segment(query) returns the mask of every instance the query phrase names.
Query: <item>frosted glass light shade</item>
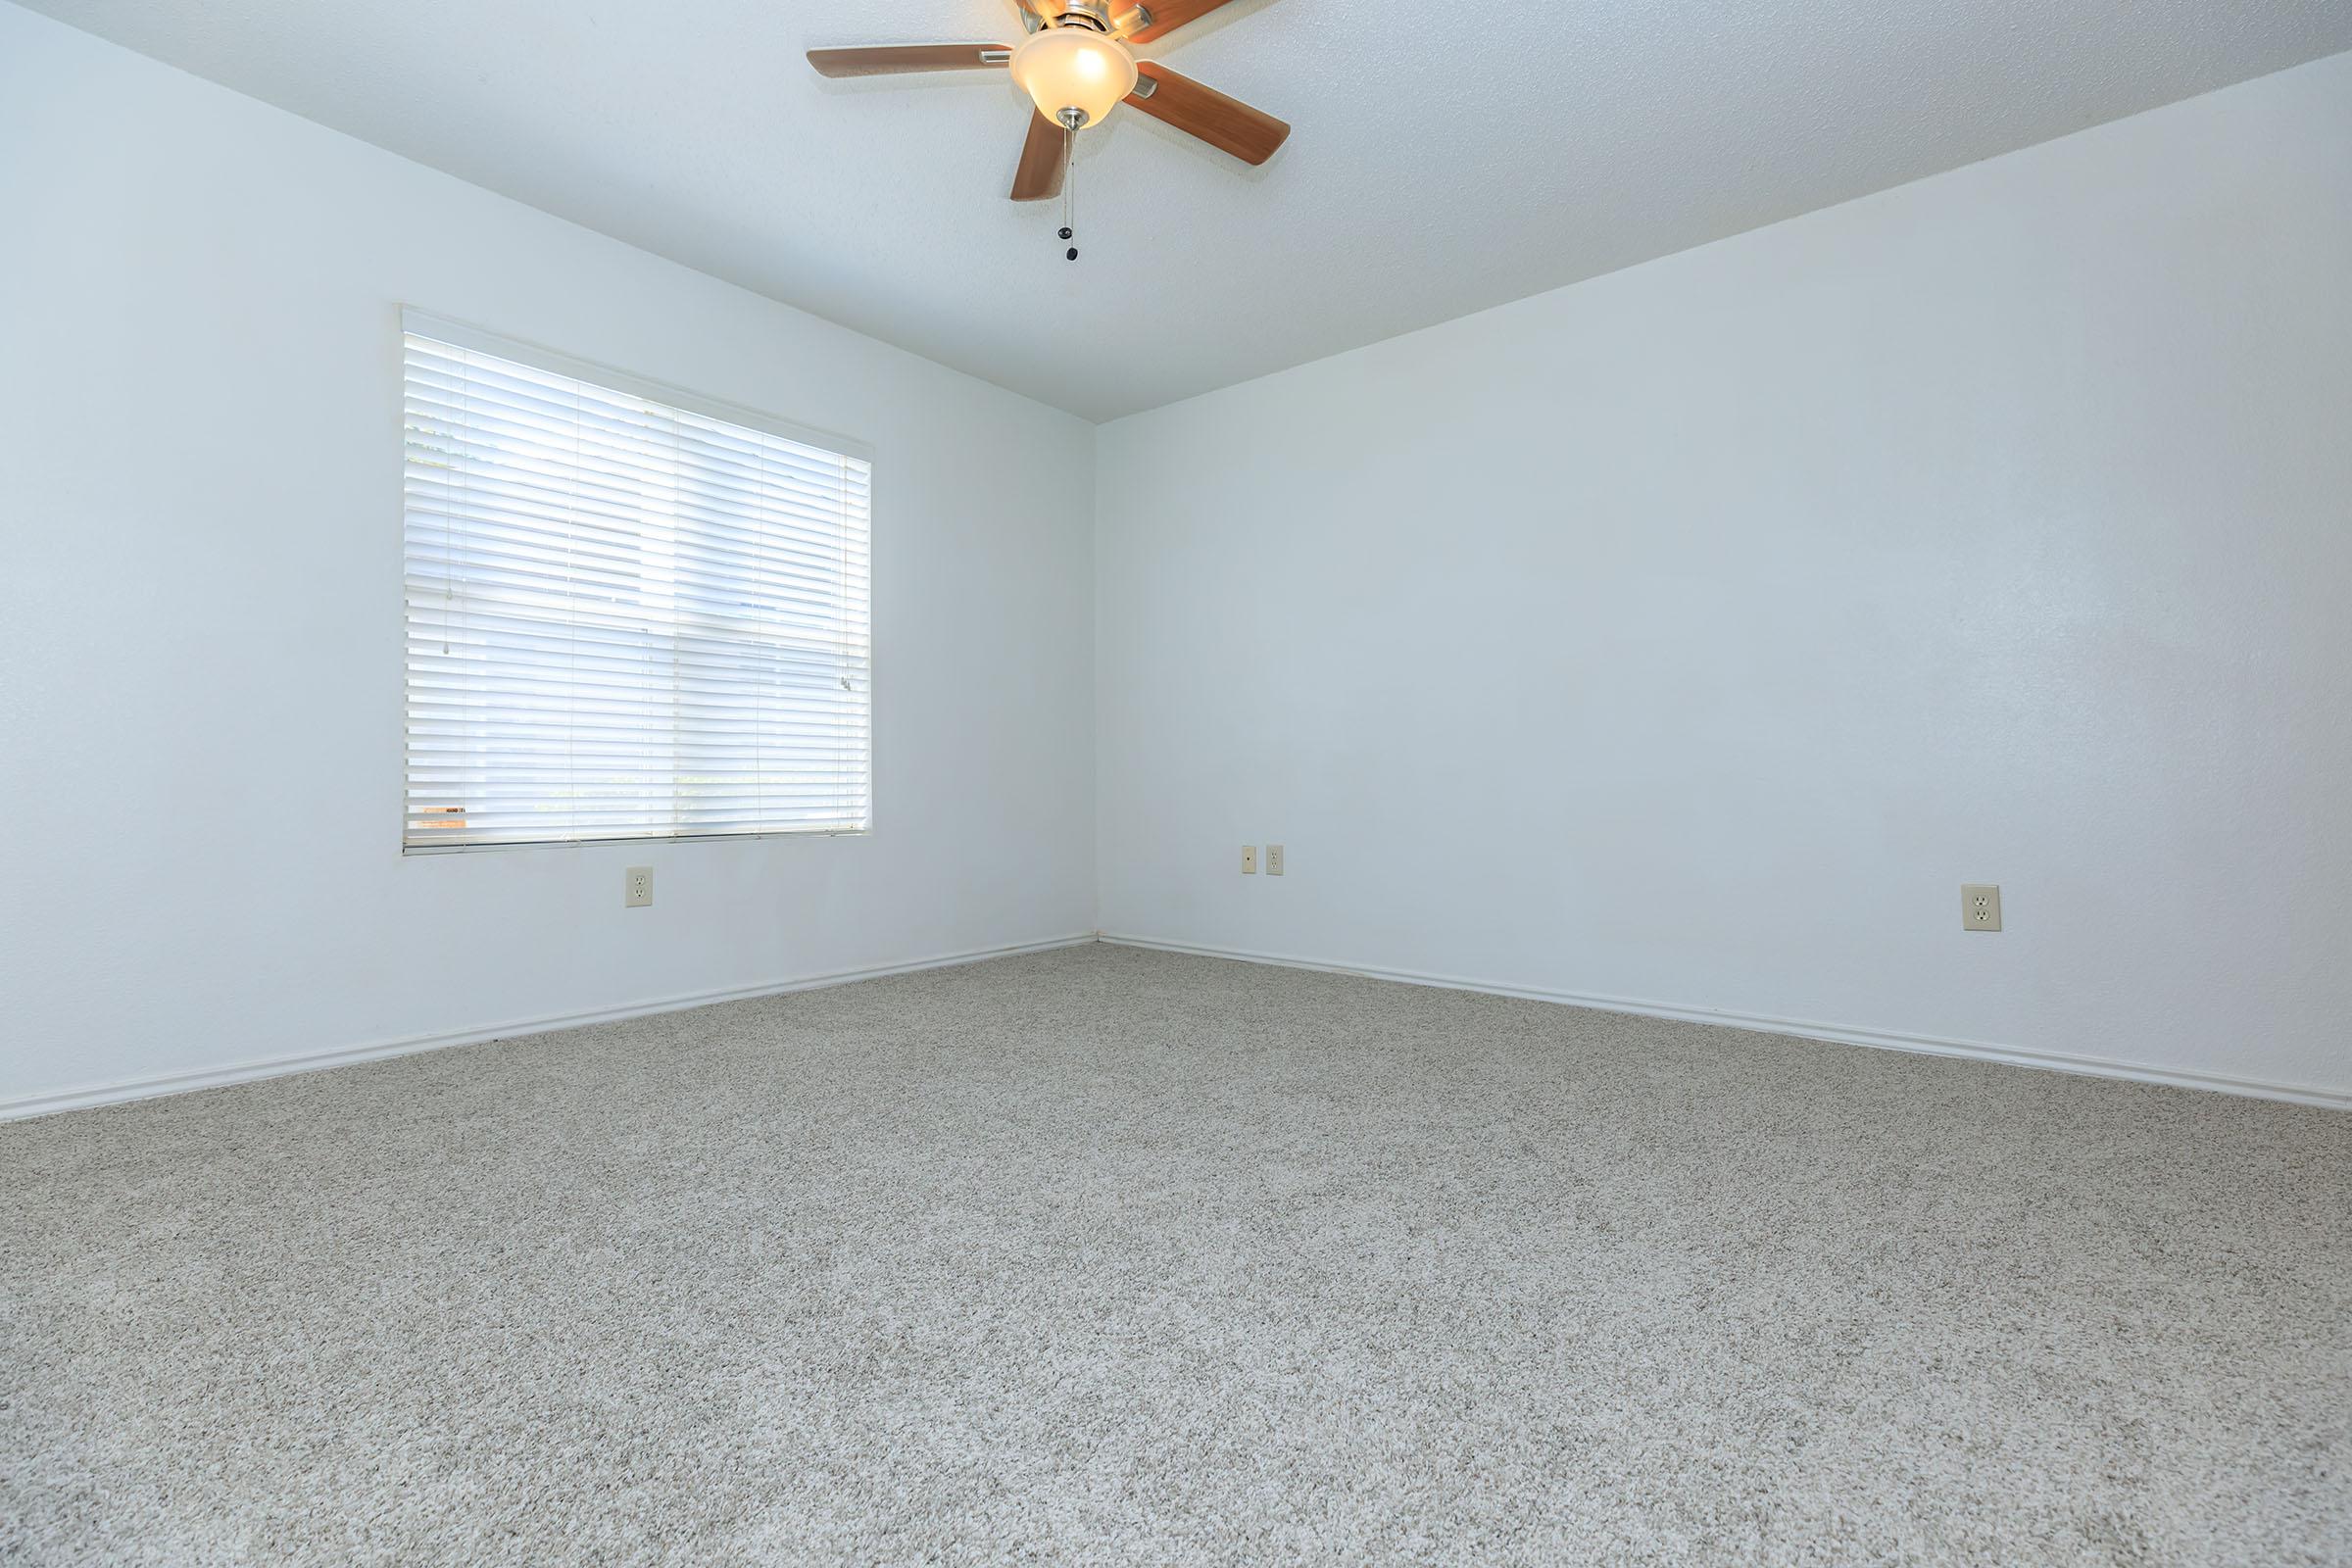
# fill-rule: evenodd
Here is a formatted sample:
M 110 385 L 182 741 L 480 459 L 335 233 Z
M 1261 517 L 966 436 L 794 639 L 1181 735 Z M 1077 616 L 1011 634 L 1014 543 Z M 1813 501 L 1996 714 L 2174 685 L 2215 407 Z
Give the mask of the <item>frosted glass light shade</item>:
M 1080 110 L 1087 124 L 1099 122 L 1136 84 L 1139 73 L 1131 56 L 1118 41 L 1084 27 L 1052 27 L 1027 36 L 1014 50 L 1008 65 L 1013 80 L 1030 95 L 1044 117 L 1057 122 L 1063 109 Z

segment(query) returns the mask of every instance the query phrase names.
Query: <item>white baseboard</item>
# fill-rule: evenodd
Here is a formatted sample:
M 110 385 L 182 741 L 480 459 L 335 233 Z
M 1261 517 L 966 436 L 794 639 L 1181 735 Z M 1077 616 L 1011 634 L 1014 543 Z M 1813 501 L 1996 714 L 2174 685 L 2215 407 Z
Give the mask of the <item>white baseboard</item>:
M 2340 1109 L 2352 1109 L 2352 1091 L 2278 1083 L 2098 1057 L 2050 1053 L 1983 1043 L 1562 991 L 1523 987 L 1468 978 L 1211 947 L 1104 931 L 1099 939 L 1104 943 L 1250 962 L 1342 974 L 1424 986 L 1474 991 L 1599 1010 L 1753 1030 L 1886 1050 L 1980 1059 L 2069 1073 L 2188 1088 Z
M 680 995 L 604 1009 L 510 1021 L 497 1025 L 230 1064 L 221 1067 L 126 1079 L 0 1101 L 1 1122 L 471 1044 L 1028 954 L 1096 942 L 1448 989 L 1468 990 L 1607 1011 L 1735 1027 L 1879 1049 L 1973 1058 L 2072 1073 L 2197 1089 L 2339 1109 L 2352 1109 L 2352 1091 L 2287 1084 L 1958 1040 L 1505 984 L 1497 982 L 1106 933 L 1086 933 L 717 991 Z
M 1088 932 L 1011 946 L 966 951 L 906 961 L 735 988 L 675 996 L 577 1013 L 515 1020 L 492 1026 L 411 1037 L 352 1047 L 240 1062 L 220 1067 L 132 1078 L 0 1101 L 0 1122 L 168 1095 L 501 1039 L 621 1020 L 714 1004 L 776 995 L 1093 943 L 1096 934 Z

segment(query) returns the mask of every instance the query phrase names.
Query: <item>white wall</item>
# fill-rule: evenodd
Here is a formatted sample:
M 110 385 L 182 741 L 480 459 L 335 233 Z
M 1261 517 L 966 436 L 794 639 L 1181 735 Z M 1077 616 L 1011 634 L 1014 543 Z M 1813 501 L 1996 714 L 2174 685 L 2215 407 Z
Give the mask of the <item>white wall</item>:
M 571 1013 L 1080 933 L 1092 922 L 1091 432 L 1086 423 L 620 245 L 3 4 L 0 8 L 0 812 L 8 827 L 0 931 L 0 1104 L 74 1088 Z M 402 857 L 398 305 L 402 302 L 862 440 L 874 447 L 875 830 L 869 838 Z M 657 866 L 656 907 L 623 910 L 620 870 L 633 861 Z
M 2352 60 L 2347 55 L 1104 427 L 1097 457 L 1101 922 L 1112 934 L 2080 1056 L 2267 1083 L 2352 1089 Z M 2008 929 L 1963 933 L 1958 885 L 2000 882 Z M 1285 878 L 1238 875 L 1241 845 L 1285 844 Z
M 0 1109 L 82 1088 L 529 1021 L 1105 929 L 1181 943 L 2352 1092 L 2352 56 L 2332 60 L 1102 429 L 758 299 L 0 3 L 0 813 L 11 826 L 0 938 Z M 397 305 L 403 301 L 874 444 L 877 832 L 866 838 L 400 858 Z M 2003 883 L 2009 930 L 1958 930 L 1961 880 Z M 1239 877 L 1239 845 L 1285 842 L 1290 875 Z M 620 866 L 658 865 L 656 908 L 620 908 Z

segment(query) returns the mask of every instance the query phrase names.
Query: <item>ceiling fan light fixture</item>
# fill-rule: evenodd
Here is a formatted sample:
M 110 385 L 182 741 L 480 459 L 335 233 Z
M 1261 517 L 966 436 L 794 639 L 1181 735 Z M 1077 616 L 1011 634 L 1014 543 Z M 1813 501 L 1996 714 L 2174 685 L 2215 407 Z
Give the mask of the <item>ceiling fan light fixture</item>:
M 1065 111 L 1075 111 L 1079 126 L 1098 122 L 1137 85 L 1139 74 L 1133 58 L 1118 40 L 1081 26 L 1053 26 L 1030 35 L 1014 49 L 1009 64 L 1010 74 L 1048 120 L 1068 124 Z

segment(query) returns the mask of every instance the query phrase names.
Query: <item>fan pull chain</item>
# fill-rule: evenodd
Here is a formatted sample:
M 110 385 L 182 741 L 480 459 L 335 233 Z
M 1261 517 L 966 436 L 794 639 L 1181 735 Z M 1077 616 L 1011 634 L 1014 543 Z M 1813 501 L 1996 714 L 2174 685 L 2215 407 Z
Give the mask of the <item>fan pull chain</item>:
M 1066 121 L 1063 125 L 1065 142 L 1062 186 L 1064 205 L 1063 222 L 1059 230 L 1059 237 L 1066 242 L 1073 238 L 1074 199 L 1073 157 L 1075 130 Z M 1073 244 L 1065 251 L 1065 259 L 1072 262 L 1078 260 L 1078 251 Z

